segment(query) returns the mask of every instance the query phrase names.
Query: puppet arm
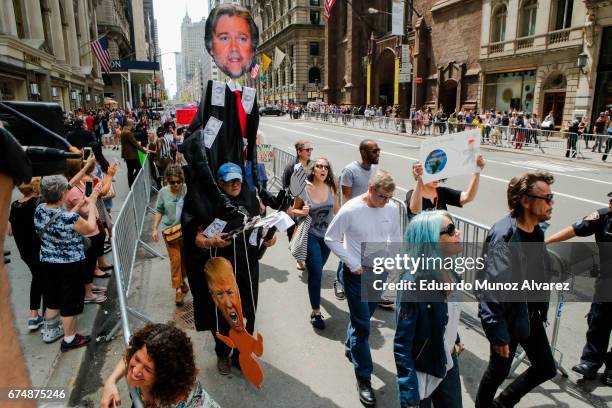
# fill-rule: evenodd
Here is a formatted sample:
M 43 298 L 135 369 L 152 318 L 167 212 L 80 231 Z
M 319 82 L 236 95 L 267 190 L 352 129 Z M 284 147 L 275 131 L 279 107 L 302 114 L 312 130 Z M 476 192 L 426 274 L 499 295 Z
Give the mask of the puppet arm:
M 232 338 L 223 335 L 219 332 L 217 331 L 215 336 L 229 347 L 233 349 L 237 347 L 235 345 L 234 342 L 230 339 Z
M 258 332 L 256 341 L 253 344 L 253 352 L 256 356 L 261 357 L 263 353 L 263 339 L 262 335 Z

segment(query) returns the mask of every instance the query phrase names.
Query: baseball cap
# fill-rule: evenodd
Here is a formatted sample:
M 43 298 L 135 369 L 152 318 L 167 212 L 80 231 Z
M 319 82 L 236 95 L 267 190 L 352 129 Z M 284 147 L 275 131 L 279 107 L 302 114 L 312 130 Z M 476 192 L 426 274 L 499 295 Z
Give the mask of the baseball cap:
M 219 168 L 218 173 L 218 178 L 223 180 L 223 181 L 227 182 L 234 179 L 238 179 L 242 182 L 242 171 L 240 167 L 233 163 L 229 162 L 224 164 Z
M 603 116 L 606 114 L 604 112 L 600 112 L 599 115 L 599 116 Z

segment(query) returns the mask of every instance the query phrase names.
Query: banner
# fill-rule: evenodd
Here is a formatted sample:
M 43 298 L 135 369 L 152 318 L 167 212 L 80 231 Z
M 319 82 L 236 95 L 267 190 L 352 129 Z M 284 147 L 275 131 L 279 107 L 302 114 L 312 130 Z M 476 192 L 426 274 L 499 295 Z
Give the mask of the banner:
M 193 119 L 197 112 L 197 109 L 177 109 L 176 112 L 176 121 L 177 125 L 190 125 Z
M 438 180 L 461 175 L 470 174 L 477 171 L 476 161 L 477 157 L 480 152 L 480 144 L 481 130 L 478 128 L 445 136 L 435 137 L 430 139 L 424 140 L 421 144 L 419 155 L 419 159 L 423 165 L 423 173 L 422 177 L 423 183 L 427 183 Z
M 393 104 L 398 106 L 399 102 L 399 89 L 400 65 L 400 61 L 397 57 L 395 60 L 394 79 L 394 99 Z
M 274 61 L 273 64 L 274 69 L 277 69 L 281 64 L 286 56 L 286 54 L 281 51 L 278 47 L 275 47 Z
M 404 21 L 404 0 L 393 0 L 392 9 L 392 34 L 402 36 L 404 33 L 403 23 Z
M 262 56 L 262 68 L 263 68 L 262 72 L 266 72 L 268 68 L 272 61 L 272 58 L 267 55 L 268 54 L 263 53 Z

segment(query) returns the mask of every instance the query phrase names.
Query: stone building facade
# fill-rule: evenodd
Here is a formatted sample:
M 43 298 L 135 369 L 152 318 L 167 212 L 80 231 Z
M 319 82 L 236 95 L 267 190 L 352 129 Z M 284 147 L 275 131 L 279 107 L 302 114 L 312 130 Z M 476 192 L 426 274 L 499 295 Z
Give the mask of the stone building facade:
M 91 52 L 90 41 L 98 37 L 96 10 L 99 0 L 85 0 L 76 2 L 67 0 L 1 0 L 0 5 L 0 100 L 24 100 L 57 102 L 66 110 L 87 106 L 94 106 L 102 101 L 104 83 L 95 57 Z
M 585 43 L 585 24 L 587 20 L 587 9 L 583 0 L 483 0 L 480 58 L 483 71 L 482 104 L 484 109 L 506 110 L 515 109 L 544 116 L 553 111 L 556 127 L 561 128 L 573 117 L 587 115 L 589 102 L 589 80 L 583 68 L 578 65 L 579 55 L 583 54 Z
M 260 71 L 260 79 L 254 80 L 249 77 L 246 81 L 248 85 L 257 87 L 260 104 L 299 103 L 323 99 L 323 79 L 325 71 L 325 35 L 322 0 L 270 0 L 256 1 L 249 0 L 241 2 L 251 11 L 260 32 L 258 55 L 264 53 L 274 59 L 276 47 L 286 55 L 278 67 L 274 60 L 266 72 Z
M 414 0 L 414 9 L 421 15 L 413 14 L 413 25 L 414 29 L 409 37 L 410 48 L 413 55 L 414 85 L 412 106 L 419 108 L 425 106 L 436 108 L 442 108 L 449 114 L 456 110 L 465 109 L 479 109 L 481 69 L 479 58 L 482 0 Z

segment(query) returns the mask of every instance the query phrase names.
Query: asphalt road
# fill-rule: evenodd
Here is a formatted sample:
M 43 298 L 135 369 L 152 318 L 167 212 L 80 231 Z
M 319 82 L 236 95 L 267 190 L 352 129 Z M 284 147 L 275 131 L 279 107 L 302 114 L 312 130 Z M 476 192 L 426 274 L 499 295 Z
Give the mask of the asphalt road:
M 479 191 L 475 200 L 464 208 L 452 208 L 452 212 L 487 225 L 491 225 L 507 213 L 506 198 L 507 184 L 511 177 L 533 169 L 541 169 L 551 171 L 555 177 L 553 188 L 555 195 L 555 202 L 549 231 L 554 232 L 591 213 L 596 209 L 607 205 L 606 194 L 612 191 L 612 167 L 592 164 L 586 161 L 569 161 L 507 151 L 489 150 L 485 148 L 482 153 L 488 162 L 481 176 Z M 406 191 L 414 187 L 411 171 L 412 164 L 418 157 L 421 139 L 413 137 L 327 125 L 317 121 L 292 120 L 286 116 L 278 118 L 263 118 L 260 123 L 260 129 L 265 133 L 265 142 L 294 153 L 294 144 L 297 140 L 304 139 L 312 141 L 314 149 L 312 157 L 326 157 L 332 164 L 334 172 L 338 175 L 343 167 L 351 161 L 360 159 L 358 145 L 362 139 L 368 138 L 376 140 L 381 148 L 380 168 L 388 171 L 395 177 L 398 188 L 395 195 L 404 198 Z M 449 179 L 446 184 L 451 187 L 463 190 L 467 188 L 470 176 Z

